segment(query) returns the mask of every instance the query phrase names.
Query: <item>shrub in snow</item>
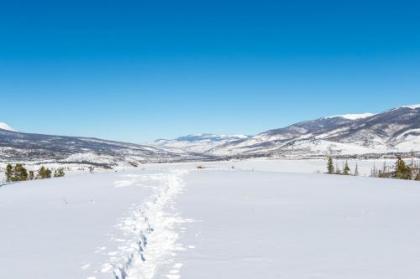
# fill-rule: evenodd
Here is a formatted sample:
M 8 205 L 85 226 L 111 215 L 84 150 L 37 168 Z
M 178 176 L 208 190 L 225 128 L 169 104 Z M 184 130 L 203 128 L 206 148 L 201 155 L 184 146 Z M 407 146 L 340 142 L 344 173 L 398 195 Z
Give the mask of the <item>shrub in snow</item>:
M 43 166 L 38 170 L 37 179 L 40 179 L 51 178 L 51 174 L 52 174 L 51 170 Z
M 64 177 L 65 175 L 64 168 L 58 168 L 60 169 L 56 169 L 54 172 L 54 177 Z
M 14 167 L 10 164 L 8 164 L 5 171 L 6 177 L 7 182 L 12 182 L 23 181 L 28 179 L 28 172 L 25 167 L 21 164 L 16 164 Z

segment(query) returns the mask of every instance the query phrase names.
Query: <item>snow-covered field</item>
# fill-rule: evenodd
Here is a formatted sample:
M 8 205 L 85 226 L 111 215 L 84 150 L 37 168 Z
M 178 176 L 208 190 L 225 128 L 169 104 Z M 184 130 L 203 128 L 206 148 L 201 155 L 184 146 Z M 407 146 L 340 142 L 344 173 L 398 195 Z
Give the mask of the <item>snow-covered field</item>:
M 420 220 L 416 214 L 420 209 L 420 182 L 319 174 L 325 171 L 325 160 L 250 160 L 241 161 L 171 164 L 151 164 L 123 171 L 72 176 L 62 178 L 5 185 L 0 188 L 0 266 L 7 278 L 38 279 L 166 278 L 170 279 L 191 278 L 359 278 L 420 278 Z M 358 161 L 359 172 L 368 174 L 374 162 L 379 168 L 382 162 Z M 351 169 L 357 163 L 350 160 Z

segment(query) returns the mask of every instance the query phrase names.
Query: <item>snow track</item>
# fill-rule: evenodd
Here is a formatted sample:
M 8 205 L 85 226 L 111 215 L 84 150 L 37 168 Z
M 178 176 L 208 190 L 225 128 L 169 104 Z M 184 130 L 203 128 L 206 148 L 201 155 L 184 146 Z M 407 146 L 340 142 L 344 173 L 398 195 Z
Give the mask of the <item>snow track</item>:
M 115 279 L 150 279 L 154 277 L 159 267 L 163 266 L 173 266 L 166 278 L 174 279 L 179 278 L 178 274 L 182 264 L 172 262 L 171 258 L 176 255 L 176 251 L 183 250 L 183 247 L 177 243 L 178 237 L 178 227 L 183 223 L 188 222 L 188 220 L 183 219 L 177 214 L 173 208 L 174 200 L 182 191 L 184 187 L 183 177 L 188 171 L 175 170 L 167 173 L 147 175 L 128 175 L 122 180 L 115 183 L 117 187 L 143 184 L 149 186 L 153 187 L 155 194 L 152 195 L 151 199 L 140 206 L 134 207 L 130 216 L 124 218 L 118 226 L 122 236 L 113 240 L 118 242 L 118 250 L 107 254 L 110 255 L 109 262 L 104 264 L 101 268 L 100 273 L 112 273 Z

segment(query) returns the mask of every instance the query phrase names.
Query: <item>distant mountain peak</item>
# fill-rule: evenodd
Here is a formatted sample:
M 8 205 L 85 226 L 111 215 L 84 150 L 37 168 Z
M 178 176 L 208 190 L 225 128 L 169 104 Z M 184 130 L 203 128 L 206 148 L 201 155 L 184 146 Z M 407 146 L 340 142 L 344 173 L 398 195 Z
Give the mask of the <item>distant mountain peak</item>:
M 350 120 L 355 120 L 367 118 L 376 115 L 372 113 L 360 113 L 358 114 L 352 114 L 336 115 L 328 117 L 326 118 L 338 118 L 336 117 L 344 118 Z
M 0 129 L 6 130 L 9 131 L 17 131 L 15 130 L 7 124 L 3 122 L 0 122 Z
M 179 137 L 175 140 L 182 141 L 198 141 L 207 140 L 218 141 L 232 139 L 243 139 L 248 137 L 244 135 L 224 135 L 222 134 L 220 135 L 208 133 L 201 133 L 199 134 L 192 134 L 184 136 Z
M 403 108 L 416 109 L 420 108 L 420 104 L 415 104 L 413 105 L 408 105 L 402 106 Z

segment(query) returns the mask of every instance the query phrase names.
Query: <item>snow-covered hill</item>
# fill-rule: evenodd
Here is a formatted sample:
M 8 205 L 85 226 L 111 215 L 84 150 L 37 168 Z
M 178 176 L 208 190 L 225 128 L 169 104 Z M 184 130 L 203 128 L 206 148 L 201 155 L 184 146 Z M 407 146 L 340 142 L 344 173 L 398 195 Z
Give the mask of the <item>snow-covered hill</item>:
M 248 157 L 259 156 L 324 156 L 330 154 L 335 155 L 380 154 L 397 152 L 399 153 L 420 152 L 420 105 L 412 105 L 397 108 L 378 114 L 365 113 L 361 114 L 349 114 L 326 117 L 314 120 L 297 123 L 284 128 L 270 130 L 254 136 L 209 146 L 208 153 L 213 155 L 222 156 Z M 188 150 L 188 146 L 184 146 L 184 150 Z
M 214 148 L 221 145 L 229 144 L 249 138 L 248 136 L 242 135 L 219 135 L 204 133 L 206 134 L 189 135 L 177 138 L 172 140 L 162 139 L 156 140 L 153 144 L 158 147 L 163 148 L 170 151 L 185 152 L 201 153 L 205 153 Z
M 388 153 L 409 153 L 413 152 L 420 156 L 420 105 L 411 105 L 397 108 L 378 114 L 365 113 L 361 114 L 349 114 L 319 118 L 315 120 L 301 122 L 282 128 L 270 130 L 254 136 L 201 134 L 181 137 L 172 140 L 160 139 L 148 145 L 143 145 L 111 141 L 92 138 L 57 136 L 23 133 L 14 131 L 6 124 L 2 124 L 0 131 L 0 169 L 2 163 L 15 162 L 41 164 L 91 165 L 108 168 L 112 167 L 136 165 L 147 162 L 165 162 L 199 160 L 213 160 L 230 158 L 265 157 L 323 157 L 327 155 L 348 156 L 366 154 L 370 156 L 377 156 Z
M 11 163 L 15 162 L 31 164 L 59 164 L 79 166 L 82 165 L 88 165 L 106 168 L 121 166 L 135 166 L 141 163 L 152 162 L 162 162 L 187 160 L 201 157 L 183 153 L 176 153 L 164 150 L 155 146 L 142 145 L 112 141 L 93 138 L 58 136 L 35 134 L 17 132 L 3 129 L 0 129 L 0 163 Z
M 16 131 L 6 123 L 2 122 L 0 122 L 0 129 L 6 130 L 9 131 Z
M 374 279 L 416 279 L 420 277 L 420 249 L 420 220 L 418 216 L 420 189 L 419 182 L 376 178 L 296 173 L 282 173 L 289 162 L 299 171 L 305 170 L 306 160 L 285 160 L 275 167 L 274 160 L 238 162 L 220 162 L 202 163 L 205 170 L 198 170 L 195 164 L 146 164 L 144 168 L 103 174 L 84 175 L 11 184 L 0 187 L 0 265 L 7 274 L 1 278 L 26 279 L 109 279 L 153 279 L 158 278 L 179 279 L 214 278 L 269 279 L 286 278 L 291 279 L 314 278 L 332 279 L 343 278 Z M 320 167 L 325 168 L 325 161 L 320 161 Z

